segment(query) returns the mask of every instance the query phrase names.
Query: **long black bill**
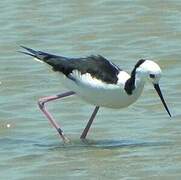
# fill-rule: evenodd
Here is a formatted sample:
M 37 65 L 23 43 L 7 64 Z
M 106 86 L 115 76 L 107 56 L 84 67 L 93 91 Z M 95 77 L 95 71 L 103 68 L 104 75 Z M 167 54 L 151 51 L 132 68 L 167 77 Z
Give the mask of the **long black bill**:
M 159 84 L 154 84 L 154 87 L 158 94 L 164 106 L 170 117 L 171 117 L 171 114 L 169 110 L 163 97 L 160 89 Z

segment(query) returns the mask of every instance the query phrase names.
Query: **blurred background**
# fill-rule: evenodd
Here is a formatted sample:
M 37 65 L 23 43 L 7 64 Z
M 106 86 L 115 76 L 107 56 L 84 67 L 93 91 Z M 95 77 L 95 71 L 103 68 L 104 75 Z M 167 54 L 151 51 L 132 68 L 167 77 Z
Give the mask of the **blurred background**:
M 94 0 L 90 1 L 80 0 L 57 0 L 47 1 L 39 0 L 35 1 L 29 0 L 7 0 L 0 2 L 0 83 L 0 173 L 1 179 L 20 180 L 77 179 L 81 180 L 90 179 L 172 179 L 181 179 L 181 173 L 181 113 L 180 109 L 181 101 L 181 18 L 181 2 L 176 0 L 155 1 L 137 0 L 133 1 L 129 0 Z M 73 141 L 65 146 L 54 129 L 40 112 L 37 106 L 38 98 L 66 91 L 59 79 L 59 75 L 51 71 L 46 65 L 36 62 L 31 58 L 19 53 L 21 44 L 35 49 L 70 57 L 81 57 L 93 54 L 101 54 L 130 73 L 137 60 L 141 58 L 153 59 L 162 67 L 163 74 L 160 84 L 163 94 L 173 116 L 169 118 L 151 84 L 146 85 L 142 96 L 137 102 L 128 108 L 117 110 L 101 108 L 92 127 L 86 143 L 80 142 L 79 137 L 94 107 L 85 103 L 75 96 L 49 104 L 49 109 L 61 124 L 65 132 Z

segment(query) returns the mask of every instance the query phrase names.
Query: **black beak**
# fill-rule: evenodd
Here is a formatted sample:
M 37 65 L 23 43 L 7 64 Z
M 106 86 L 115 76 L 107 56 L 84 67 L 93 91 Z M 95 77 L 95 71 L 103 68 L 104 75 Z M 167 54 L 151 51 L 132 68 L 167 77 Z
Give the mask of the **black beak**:
M 158 94 L 164 106 L 170 117 L 171 117 L 171 114 L 169 110 L 163 97 L 160 89 L 159 84 L 154 84 L 154 87 Z

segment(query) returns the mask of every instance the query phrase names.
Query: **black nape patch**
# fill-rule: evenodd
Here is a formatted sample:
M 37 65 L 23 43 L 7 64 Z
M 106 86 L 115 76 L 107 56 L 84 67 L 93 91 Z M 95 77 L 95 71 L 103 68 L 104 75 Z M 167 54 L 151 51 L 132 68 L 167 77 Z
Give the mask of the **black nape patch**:
M 135 66 L 131 73 L 131 77 L 126 81 L 125 86 L 124 88 L 126 92 L 128 95 L 132 95 L 132 93 L 135 88 L 135 78 L 136 70 L 141 64 L 145 62 L 145 61 L 146 60 L 142 59 L 138 61 Z
M 136 71 L 136 67 L 137 68 L 146 61 L 144 60 L 146 59 L 140 59 L 136 64 L 133 70 L 135 69 Z

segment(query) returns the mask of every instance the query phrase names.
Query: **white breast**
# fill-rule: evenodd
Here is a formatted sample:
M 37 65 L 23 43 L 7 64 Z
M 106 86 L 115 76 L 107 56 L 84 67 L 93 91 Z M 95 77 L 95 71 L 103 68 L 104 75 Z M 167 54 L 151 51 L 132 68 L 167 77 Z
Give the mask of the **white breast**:
M 98 79 L 94 78 L 88 73 L 81 75 L 81 73 L 77 71 L 73 71 L 72 74 L 73 78 L 75 78 L 75 81 L 72 80 L 67 78 L 63 80 L 64 84 L 69 88 L 69 90 L 73 91 L 84 100 L 91 104 L 98 106 L 102 106 L 112 108 L 121 108 L 126 107 L 133 103 L 138 98 L 141 93 L 142 92 L 135 93 L 131 96 L 126 93 L 124 89 L 124 85 L 127 79 L 129 79 L 130 75 L 122 70 L 118 75 L 118 83 L 116 84 L 109 84 L 105 83 Z

